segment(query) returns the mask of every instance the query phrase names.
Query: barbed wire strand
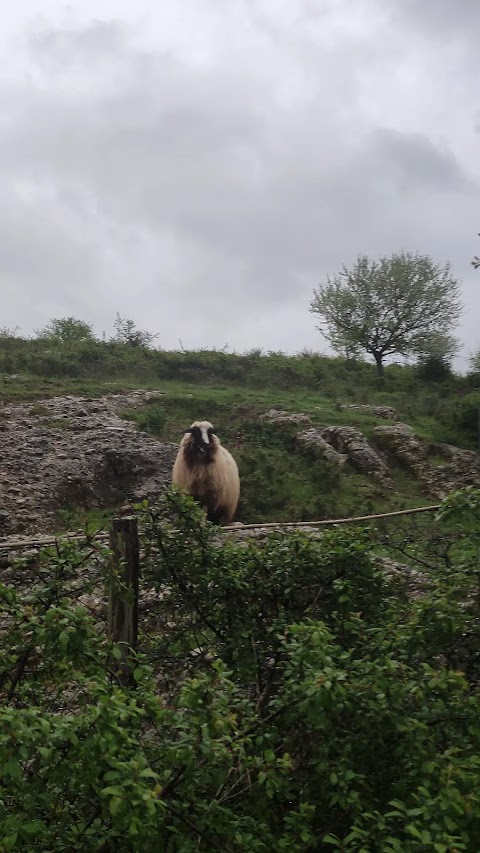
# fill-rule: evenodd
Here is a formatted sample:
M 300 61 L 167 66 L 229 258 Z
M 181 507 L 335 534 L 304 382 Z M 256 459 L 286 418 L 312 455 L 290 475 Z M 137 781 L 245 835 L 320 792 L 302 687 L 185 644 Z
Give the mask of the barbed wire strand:
M 218 528 L 218 532 L 241 532 L 251 530 L 275 530 L 305 528 L 313 528 L 345 524 L 351 524 L 367 522 L 379 519 L 397 517 L 427 512 L 439 511 L 441 504 L 387 512 L 351 517 L 310 521 L 256 523 L 246 524 L 235 524 Z M 70 542 L 83 541 L 87 544 L 95 542 L 103 543 L 109 541 L 109 534 L 105 531 L 99 531 L 95 533 L 88 533 L 76 531 L 71 531 L 55 536 L 36 537 L 31 539 L 11 540 L 6 539 L 0 540 L 0 555 L 4 555 L 14 551 L 22 551 L 31 548 L 40 548 L 54 546 L 61 542 Z

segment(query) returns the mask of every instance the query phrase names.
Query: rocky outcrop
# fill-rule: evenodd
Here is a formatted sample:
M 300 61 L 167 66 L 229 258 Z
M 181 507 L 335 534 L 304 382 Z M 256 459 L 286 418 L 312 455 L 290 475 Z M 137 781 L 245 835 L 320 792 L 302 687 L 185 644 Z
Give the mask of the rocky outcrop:
M 336 425 L 320 428 L 310 427 L 298 433 L 296 437 L 299 444 L 313 448 L 325 458 L 337 465 L 342 465 L 348 460 L 360 471 L 384 487 L 392 486 L 392 477 L 388 465 L 401 463 L 420 484 L 425 492 L 441 499 L 450 491 L 470 485 L 480 486 L 480 457 L 477 453 L 446 444 L 427 442 L 415 435 L 414 431 L 408 424 L 397 422 L 391 424 L 379 425 L 373 428 L 373 441 L 369 442 L 359 429 L 351 426 Z M 290 413 L 274 408 L 260 416 L 261 420 L 281 425 L 311 423 L 309 416 L 303 413 Z M 385 406 L 349 405 L 341 408 L 360 410 L 388 419 L 395 417 L 395 409 Z
M 159 442 L 137 430 L 133 424 L 121 419 L 118 414 L 121 409 L 138 407 L 159 396 L 162 392 L 135 391 L 128 394 L 114 394 L 98 399 L 75 397 L 54 398 L 29 405 L 9 405 L 0 410 L 0 438 L 2 449 L 0 468 L 0 535 L 29 531 L 48 531 L 58 528 L 57 510 L 71 506 L 108 507 L 129 500 L 156 499 L 169 484 L 177 445 Z
M 137 430 L 134 424 L 119 417 L 122 410 L 140 407 L 161 398 L 163 393 L 138 390 L 123 394 L 110 394 L 99 399 L 67 396 L 20 405 L 0 406 L 0 439 L 2 450 L 0 465 L 0 537 L 24 532 L 45 533 L 59 529 L 58 510 L 78 506 L 103 508 L 146 499 L 155 500 L 170 484 L 177 444 L 161 442 Z M 342 425 L 313 427 L 309 416 L 303 413 L 291 413 L 274 408 L 259 417 L 265 422 L 278 425 L 279 429 L 299 425 L 296 439 L 298 444 L 320 454 L 335 465 L 343 466 L 347 460 L 365 475 L 384 487 L 393 485 L 388 465 L 401 463 L 421 485 L 425 492 L 440 498 L 453 489 L 469 485 L 480 487 L 480 455 L 446 444 L 433 444 L 420 439 L 407 424 L 398 423 L 375 426 L 371 444 L 358 428 Z
M 336 464 L 341 465 L 348 459 L 360 471 L 383 485 L 391 485 L 391 480 L 387 466 L 360 431 L 350 426 L 332 426 L 318 430 L 314 427 L 297 434 L 297 441 L 304 445 L 314 446 L 323 456 Z M 310 417 L 302 413 L 290 414 L 285 411 L 272 409 L 260 416 L 261 420 L 268 421 L 279 425 L 305 423 L 311 423 Z
M 380 406 L 364 404 L 348 404 L 342 405 L 342 409 L 352 410 L 354 411 L 372 415 L 379 418 L 386 419 L 392 419 L 396 418 L 397 414 L 394 408 L 387 406 Z
M 376 443 L 382 448 L 386 450 L 395 456 L 418 477 L 422 477 L 426 469 L 426 461 L 428 453 L 426 446 L 415 435 L 411 427 L 403 423 L 394 423 L 396 424 L 374 427 L 373 434 Z
M 356 468 L 382 485 L 386 486 L 391 484 L 391 479 L 388 467 L 376 451 L 372 448 L 363 434 L 356 428 L 349 426 L 330 426 L 320 431 L 322 436 L 338 453 L 345 454 Z
M 472 451 L 465 450 L 448 444 L 433 444 L 428 446 L 431 454 L 434 458 L 444 460 L 441 464 L 437 464 L 431 468 L 426 479 L 426 484 L 430 492 L 441 498 L 445 497 L 452 490 L 468 486 L 474 486 L 480 489 L 480 455 Z
M 472 485 L 480 488 L 480 457 L 477 453 L 446 444 L 426 442 L 416 436 L 411 427 L 405 424 L 399 423 L 375 427 L 373 432 L 376 443 L 403 464 L 421 483 L 428 493 L 441 499 L 452 490 Z
M 325 458 L 337 465 L 343 465 L 348 459 L 355 468 L 384 486 L 391 486 L 391 477 L 387 466 L 381 457 L 369 443 L 361 431 L 351 426 L 336 425 L 318 429 L 312 427 L 297 434 L 297 441 L 305 446 L 314 447 Z M 310 417 L 302 413 L 289 413 L 282 410 L 272 409 L 260 416 L 261 420 L 280 425 L 306 423 L 311 423 Z
M 258 417 L 262 421 L 267 421 L 279 424 L 288 424 L 311 423 L 311 419 L 308 415 L 301 413 L 296 413 L 292 414 L 285 411 L 273 408 Z
M 337 452 L 326 440 L 318 430 L 313 427 L 297 434 L 296 438 L 299 444 L 309 447 L 313 447 L 317 452 L 327 460 L 339 466 L 343 465 L 348 459 L 348 455 Z

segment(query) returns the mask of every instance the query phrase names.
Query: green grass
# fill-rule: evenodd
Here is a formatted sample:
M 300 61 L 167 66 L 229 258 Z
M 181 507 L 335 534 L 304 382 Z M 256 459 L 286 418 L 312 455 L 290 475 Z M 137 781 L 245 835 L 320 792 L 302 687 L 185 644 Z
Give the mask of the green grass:
M 233 387 L 197 387 L 175 383 L 161 383 L 165 394 L 161 401 L 151 401 L 142 409 L 128 410 L 125 415 L 158 438 L 177 443 L 192 420 L 205 418 L 213 422 L 223 443 L 234 454 L 239 466 L 243 492 L 236 519 L 246 523 L 257 521 L 306 520 L 363 514 L 400 509 L 431 503 L 431 499 L 422 494 L 419 484 L 399 466 L 392 469 L 393 486 L 385 489 L 357 471 L 348 463 L 339 470 L 317 455 L 314 448 L 301 448 L 294 437 L 305 426 L 296 424 L 280 426 L 259 421 L 258 416 L 274 406 L 290 412 L 302 412 L 311 416 L 312 426 L 320 427 L 335 424 L 350 425 L 358 428 L 368 437 L 376 425 L 389 423 L 366 413 L 344 409 L 327 398 L 305 391 L 296 393 L 269 389 L 262 391 Z M 155 429 L 156 422 L 161 422 L 159 429 Z
M 79 530 L 91 532 L 95 532 L 106 527 L 112 515 L 115 514 L 117 507 L 103 508 L 94 507 L 89 509 L 73 506 L 69 506 L 59 509 L 56 514 L 58 527 L 57 532 Z
M 156 380 L 150 380 L 146 381 L 139 378 L 126 376 L 120 380 L 59 377 L 45 377 L 30 374 L 20 377 L 14 381 L 6 380 L 0 376 L 0 400 L 6 403 L 24 402 L 47 399 L 57 396 L 73 395 L 97 398 L 109 393 L 121 393 L 140 388 L 148 390 L 155 390 L 163 387 L 163 383 Z
M 428 504 L 433 500 L 424 494 L 418 482 L 398 465 L 392 469 L 393 486 L 385 489 L 358 472 L 348 463 L 339 470 L 319 457 L 314 448 L 300 448 L 294 435 L 309 425 L 276 425 L 259 421 L 259 415 L 273 407 L 292 412 L 303 412 L 311 418 L 312 426 L 349 425 L 359 429 L 367 438 L 371 438 L 375 426 L 392 423 L 367 413 L 343 408 L 351 399 L 313 389 L 272 387 L 254 388 L 219 381 L 217 385 L 150 379 L 146 381 L 136 376 L 125 376 L 121 380 L 65 378 L 44 378 L 26 376 L 14 381 L 0 381 L 0 398 L 7 402 L 33 400 L 32 412 L 44 417 L 48 413 L 37 400 L 70 394 L 95 398 L 108 393 L 122 393 L 140 388 L 165 391 L 163 398 L 149 401 L 144 407 L 124 411 L 122 416 L 135 422 L 139 428 L 160 439 L 178 443 L 186 428 L 196 419 L 208 419 L 214 424 L 224 445 L 233 453 L 239 465 L 242 484 L 242 495 L 237 518 L 244 522 L 312 519 L 366 514 Z M 419 437 L 431 442 L 438 437 L 439 421 L 432 412 L 439 402 L 430 395 L 423 405 L 416 405 L 414 396 L 392 391 L 369 389 L 368 404 L 391 405 L 397 410 L 397 420 L 409 423 Z M 86 518 L 83 510 L 65 509 L 59 520 L 66 527 L 81 527 Z M 53 422 L 52 426 L 62 428 L 62 422 Z M 354 402 L 366 402 L 358 397 Z

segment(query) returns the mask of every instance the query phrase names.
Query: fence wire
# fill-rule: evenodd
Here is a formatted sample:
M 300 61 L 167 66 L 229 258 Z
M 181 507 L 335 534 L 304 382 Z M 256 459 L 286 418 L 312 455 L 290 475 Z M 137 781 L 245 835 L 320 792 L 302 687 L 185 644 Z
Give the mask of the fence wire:
M 105 668 L 110 666 L 108 655 L 109 604 L 113 567 L 108 531 L 102 530 L 90 535 L 75 533 L 54 540 L 39 537 L 0 543 L 0 639 L 3 649 L 8 651 L 0 665 L 0 698 L 12 700 L 19 681 L 27 675 L 31 678 L 42 669 L 41 654 L 34 644 L 38 623 L 58 607 L 85 608 L 93 618 L 96 630 L 105 640 Z M 387 572 L 403 577 L 413 584 L 413 594 L 421 592 L 423 580 L 439 566 L 449 567 L 456 548 L 461 544 L 462 533 L 453 531 L 446 534 L 434 520 L 433 514 L 438 507 L 421 507 L 419 511 L 407 511 L 341 520 L 342 526 L 363 524 L 368 527 L 373 551 Z M 158 551 L 154 541 L 140 529 L 140 585 L 136 612 L 139 628 L 139 649 L 151 649 L 156 634 L 168 632 L 175 621 L 167 585 L 155 582 Z M 253 539 L 261 547 L 265 538 L 288 535 L 293 531 L 290 525 L 250 525 L 230 528 L 216 533 L 215 541 L 220 549 L 226 540 L 238 540 L 246 545 Z M 338 519 L 329 522 L 306 525 L 296 524 L 293 528 L 315 538 L 322 538 L 326 527 L 336 527 Z M 54 678 L 51 685 L 50 706 L 58 711 L 72 707 L 72 696 L 56 694 Z

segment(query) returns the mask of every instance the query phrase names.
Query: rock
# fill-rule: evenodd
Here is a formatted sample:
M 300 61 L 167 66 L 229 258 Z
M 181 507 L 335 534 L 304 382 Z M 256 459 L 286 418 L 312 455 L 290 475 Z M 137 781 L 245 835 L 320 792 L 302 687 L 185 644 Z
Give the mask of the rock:
M 396 411 L 393 407 L 362 404 L 348 404 L 342 405 L 342 409 L 348 409 L 362 412 L 384 419 L 394 419 L 397 415 Z
M 427 452 L 426 446 L 416 437 L 411 427 L 401 422 L 390 425 L 380 426 L 375 427 L 373 431 L 376 442 L 383 448 L 392 453 L 408 468 L 418 477 L 423 477 L 425 473 Z
M 290 414 L 285 411 L 272 408 L 270 410 L 259 416 L 259 420 L 272 422 L 280 424 L 285 423 L 297 424 L 298 423 L 311 423 L 311 420 L 309 416 L 303 413 L 298 413 Z
M 96 400 L 70 396 L 37 401 L 34 405 L 10 405 L 0 412 L 6 430 L 2 434 L 2 466 L 0 473 L 1 512 L 0 525 L 3 536 L 24 532 L 53 531 L 58 529 L 57 510 L 69 505 L 109 507 L 130 500 L 157 499 L 170 484 L 172 467 L 178 447 L 174 444 L 157 441 L 143 432 L 137 431 L 134 424 L 122 420 L 116 412 L 156 398 L 165 392 L 137 392 L 109 395 Z
M 353 465 L 363 473 L 371 477 L 382 485 L 391 485 L 391 478 L 387 465 L 377 453 L 369 444 L 367 440 L 359 430 L 349 426 L 331 426 L 321 430 L 321 435 L 338 453 L 347 455 Z
M 480 489 L 480 455 L 474 452 L 443 443 L 429 445 L 428 450 L 432 457 L 436 457 L 445 460 L 444 464 L 436 465 L 430 469 L 424 481 L 430 493 L 443 499 L 450 491 L 468 486 L 474 486 Z
M 416 436 L 411 428 L 407 424 L 398 423 L 387 426 L 374 427 L 374 436 L 379 445 L 387 450 L 409 469 L 422 484 L 428 493 L 442 500 L 450 491 L 470 485 L 480 487 L 480 457 L 477 453 L 447 444 L 426 442 Z M 433 459 L 440 460 L 440 464 L 432 464 Z
M 342 465 L 348 460 L 348 455 L 337 452 L 314 427 L 297 434 L 296 438 L 299 443 L 309 446 L 314 446 L 325 459 L 337 465 Z

